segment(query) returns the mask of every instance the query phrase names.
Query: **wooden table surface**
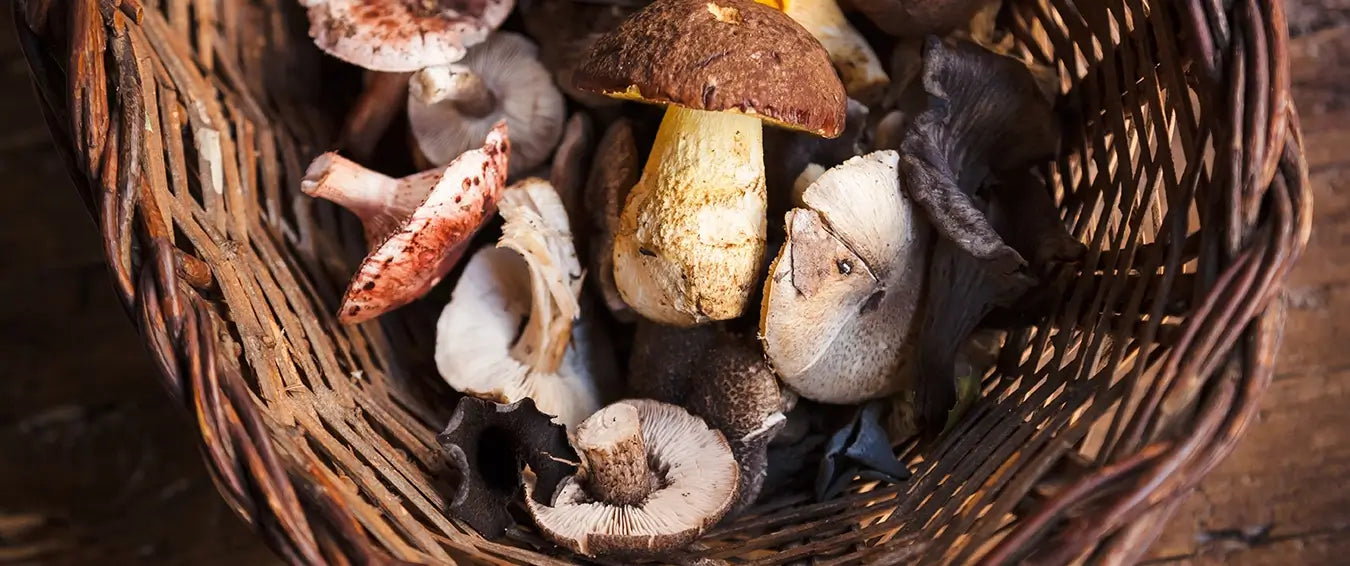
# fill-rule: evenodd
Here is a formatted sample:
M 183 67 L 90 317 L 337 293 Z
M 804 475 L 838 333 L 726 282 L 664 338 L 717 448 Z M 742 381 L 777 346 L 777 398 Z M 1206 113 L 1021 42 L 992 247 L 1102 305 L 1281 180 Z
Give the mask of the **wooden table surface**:
M 89 564 L 271 564 L 275 559 L 220 500 L 200 460 L 190 422 L 161 389 L 146 354 L 112 292 L 92 219 L 84 210 L 47 136 L 9 21 L 0 22 L 0 286 L 0 406 L 0 563 Z M 1152 551 L 1155 564 L 1350 564 L 1350 402 L 1350 230 L 1350 0 L 1291 0 L 1289 18 L 1294 34 L 1292 71 L 1316 196 L 1314 239 L 1286 289 L 1291 311 L 1279 368 L 1258 420 L 1230 458 L 1183 505 Z

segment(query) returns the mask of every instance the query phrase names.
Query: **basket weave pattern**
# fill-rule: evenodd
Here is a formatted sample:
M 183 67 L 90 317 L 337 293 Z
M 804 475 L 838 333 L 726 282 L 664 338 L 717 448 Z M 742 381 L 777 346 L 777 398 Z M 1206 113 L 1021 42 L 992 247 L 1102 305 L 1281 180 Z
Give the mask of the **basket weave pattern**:
M 917 472 L 910 482 L 886 488 L 860 483 L 841 499 L 817 504 L 805 494 L 778 494 L 668 560 L 777 564 L 814 556 L 818 563 L 1067 562 L 1084 556 L 1105 564 L 1138 561 L 1182 499 L 1228 452 L 1250 422 L 1269 381 L 1284 319 L 1278 291 L 1308 238 L 1311 206 L 1296 113 L 1290 100 L 1285 19 L 1279 0 L 1035 0 L 1009 3 L 1005 15 L 1023 53 L 1061 71 L 1064 148 L 1049 170 L 1068 227 L 1090 247 L 1083 273 L 1065 282 L 1052 317 L 1011 335 L 975 409 L 936 446 L 904 449 Z M 435 440 L 451 398 L 429 361 L 432 319 L 412 308 L 379 324 L 342 327 L 332 315 L 354 258 L 365 250 L 358 226 L 331 206 L 302 197 L 297 189 L 306 162 L 332 144 L 340 111 L 321 71 L 328 66 L 306 37 L 302 10 L 291 0 L 74 0 L 22 0 L 15 5 L 20 34 L 54 137 L 101 228 L 112 277 L 174 396 L 195 416 L 209 467 L 223 496 L 283 557 L 295 563 L 471 562 L 545 564 L 571 563 L 527 527 L 511 530 L 506 541 L 486 541 L 445 515 L 445 468 Z

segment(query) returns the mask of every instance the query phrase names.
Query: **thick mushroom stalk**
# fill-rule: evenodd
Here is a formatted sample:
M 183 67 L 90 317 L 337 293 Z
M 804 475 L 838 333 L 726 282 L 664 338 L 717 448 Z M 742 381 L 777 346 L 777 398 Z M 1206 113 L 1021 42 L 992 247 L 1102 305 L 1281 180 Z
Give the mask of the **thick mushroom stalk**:
M 642 176 L 630 192 L 615 237 L 613 254 L 615 283 L 625 302 L 645 317 L 663 323 L 682 326 L 739 317 L 750 298 L 765 249 L 767 207 L 762 146 L 762 125 L 758 119 L 738 114 L 700 111 L 671 106 L 663 119 Z
M 845 95 L 823 48 L 801 26 L 781 12 L 749 0 L 656 0 L 595 41 L 574 77 L 577 88 L 628 100 L 664 104 L 667 108 L 642 177 L 627 197 L 614 246 L 615 280 L 622 297 L 638 313 L 654 321 L 683 326 L 734 318 L 744 313 L 756 285 L 765 249 L 766 199 L 761 120 L 833 138 L 843 130 Z
M 430 163 L 443 163 L 477 142 L 495 122 L 505 120 L 511 129 L 515 150 L 511 164 L 511 174 L 516 175 L 533 169 L 546 160 L 561 138 L 565 113 L 564 98 L 553 84 L 549 73 L 537 60 L 538 48 L 522 35 L 498 31 L 456 63 L 423 68 L 412 75 L 408 96 L 408 119 L 418 150 Z
M 799 23 L 818 40 L 829 54 L 831 62 L 839 73 L 848 96 L 868 105 L 878 102 L 887 89 L 889 78 L 876 54 L 867 41 L 847 20 L 835 0 L 756 0 L 762 3 L 781 10 Z
M 508 402 L 532 397 L 541 410 L 572 427 L 600 407 L 601 386 L 607 371 L 598 357 L 593 357 L 583 328 L 578 300 L 583 274 L 571 238 L 566 213 L 554 188 L 542 179 L 530 178 L 504 191 L 501 207 L 505 223 L 498 247 L 481 250 L 471 258 L 437 324 L 436 362 L 441 375 L 455 389 L 474 396 Z
M 682 547 L 722 518 L 732 502 L 737 483 L 737 465 L 723 435 L 680 407 L 651 400 L 634 399 L 621 401 L 591 416 L 577 428 L 572 440 L 583 458 L 580 474 L 563 480 L 551 502 L 541 502 L 533 495 L 536 486 L 526 474 L 527 507 L 541 532 L 549 539 L 573 551 L 587 556 L 610 555 L 647 556 Z
M 787 214 L 787 239 L 772 266 L 765 287 L 759 330 L 766 355 L 783 382 L 805 398 L 826 403 L 854 403 L 884 396 L 908 384 L 913 369 L 907 363 L 913 348 L 925 267 L 925 228 L 900 189 L 897 153 L 881 151 L 853 158 L 821 175 L 802 195 L 803 206 Z
M 488 135 L 482 148 L 465 152 L 446 166 L 397 180 L 371 171 L 333 153 L 323 154 L 311 164 L 301 185 L 302 191 L 311 196 L 327 199 L 347 208 L 361 218 L 371 252 L 359 266 L 346 291 L 339 312 L 340 322 L 353 324 L 368 320 L 418 299 L 438 283 L 458 261 L 467 242 L 494 213 L 505 182 L 511 148 L 505 124 L 498 124 Z

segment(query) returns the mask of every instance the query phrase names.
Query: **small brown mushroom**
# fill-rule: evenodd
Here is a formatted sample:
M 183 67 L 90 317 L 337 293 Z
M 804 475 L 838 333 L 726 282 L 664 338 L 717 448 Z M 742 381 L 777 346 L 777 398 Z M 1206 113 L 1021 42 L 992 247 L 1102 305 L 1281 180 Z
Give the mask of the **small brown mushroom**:
M 623 299 L 615 283 L 613 256 L 615 236 L 619 228 L 620 214 L 630 189 L 638 182 L 640 170 L 639 157 L 631 122 L 625 118 L 614 122 L 607 130 L 597 146 L 594 159 L 586 186 L 585 200 L 591 216 L 590 221 L 595 230 L 590 247 L 590 266 L 607 308 L 616 319 L 622 322 L 632 322 L 637 316 Z
M 339 142 L 340 147 L 359 161 L 368 161 L 390 125 L 403 110 L 406 102 L 410 73 L 389 73 L 374 71 L 366 71 L 363 91 L 346 116 Z
M 644 317 L 663 323 L 684 326 L 739 317 L 751 300 L 765 251 L 766 205 L 761 120 L 830 137 L 837 136 L 843 128 L 845 100 L 843 89 L 819 43 L 783 13 L 749 0 L 657 0 L 596 41 L 574 76 L 578 88 L 620 98 L 668 105 L 640 182 L 629 193 L 614 246 L 615 280 L 624 300 Z
M 464 57 L 466 50 L 487 38 L 489 34 L 504 22 L 514 6 L 513 0 L 484 0 L 473 2 L 446 0 L 300 0 L 307 9 L 310 23 L 309 33 L 318 47 L 332 56 L 367 69 L 386 72 L 411 72 L 427 67 L 449 64 Z
M 782 11 L 799 23 L 823 45 L 841 78 L 847 95 L 867 105 L 878 103 L 888 87 L 889 79 L 876 54 L 867 41 L 848 21 L 835 0 L 756 0 Z
M 515 175 L 531 170 L 545 161 L 559 141 L 565 116 L 565 104 L 562 96 L 554 86 L 548 73 L 536 59 L 537 47 L 523 36 L 508 32 L 498 32 L 468 52 L 464 58 L 454 63 L 422 69 L 412 76 L 408 101 L 408 119 L 419 151 L 431 163 L 444 163 L 481 140 L 494 123 L 505 119 L 511 130 L 514 149 L 510 173 Z
M 584 254 L 590 239 L 586 227 L 590 225 L 590 219 L 585 210 L 585 192 L 594 138 L 592 122 L 585 112 L 577 112 L 572 114 L 565 124 L 560 142 L 553 156 L 548 175 L 549 181 L 556 189 L 567 212 L 575 243 L 579 253 Z
M 884 396 L 905 386 L 911 379 L 912 366 L 908 363 L 917 324 L 925 261 L 925 227 L 899 186 L 898 155 L 890 150 L 856 157 L 824 173 L 803 194 L 804 208 L 794 209 L 787 214 L 787 239 L 770 269 L 761 310 L 760 334 L 768 360 L 785 383 L 804 398 L 827 403 L 853 403 Z
M 599 408 L 612 373 L 603 356 L 594 356 L 583 330 L 579 297 L 582 280 L 581 269 L 571 242 L 566 214 L 555 190 L 545 181 L 533 177 L 508 188 L 502 196 L 503 235 L 498 247 L 480 250 L 470 260 L 438 322 L 436 342 L 436 364 L 442 376 L 454 389 L 474 396 L 508 402 L 532 397 L 542 411 L 573 427 Z
M 368 320 L 404 305 L 424 295 L 450 271 L 462 255 L 464 245 L 495 212 L 505 181 L 511 147 L 505 124 L 498 124 L 488 135 L 482 148 L 465 152 L 444 167 L 397 179 L 371 171 L 334 153 L 326 153 L 312 162 L 300 187 L 305 194 L 335 202 L 361 217 L 371 252 L 359 266 L 346 291 L 338 315 L 343 324 L 353 324 Z
M 737 466 L 728 443 L 719 432 L 678 406 L 641 399 L 618 402 L 597 412 L 576 428 L 572 443 L 581 457 L 581 472 L 563 481 L 551 501 L 543 504 L 533 494 L 533 484 L 526 480 L 527 506 L 541 532 L 551 540 L 575 552 L 588 556 L 611 555 L 646 556 L 682 547 L 720 520 L 732 503 L 737 484 Z
M 533 475 L 529 494 L 540 503 L 550 502 L 560 482 L 576 472 L 578 459 L 568 442 L 565 427 L 551 422 L 550 417 L 537 410 L 532 400 L 526 399 L 507 405 L 467 396 L 460 399 L 446 429 L 436 438 L 447 451 L 447 463 L 459 479 L 447 502 L 450 513 L 466 522 L 482 535 L 489 538 L 499 537 L 514 522 L 507 510 L 522 485 L 520 472 L 527 463 Z
M 885 32 L 898 36 L 922 36 L 932 34 L 943 35 L 956 29 L 965 27 L 980 8 L 993 0 L 851 0 L 851 4 Z
M 520 10 L 525 29 L 539 44 L 541 61 L 552 73 L 556 84 L 565 95 L 588 107 L 595 108 L 618 105 L 619 101 L 605 96 L 583 91 L 573 86 L 572 76 L 581 59 L 595 41 L 647 3 L 643 0 L 624 2 L 556 0 L 536 0 L 521 3 Z

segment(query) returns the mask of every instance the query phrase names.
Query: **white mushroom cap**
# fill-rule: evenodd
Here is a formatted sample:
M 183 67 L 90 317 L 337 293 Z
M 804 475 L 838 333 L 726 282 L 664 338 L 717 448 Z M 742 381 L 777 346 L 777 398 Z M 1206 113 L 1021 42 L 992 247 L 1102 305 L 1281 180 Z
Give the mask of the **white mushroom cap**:
M 505 190 L 499 207 L 505 223 L 499 246 L 481 250 L 471 258 L 437 324 L 436 364 L 443 378 L 459 392 L 507 403 L 532 397 L 541 411 L 557 417 L 557 421 L 572 427 L 600 407 L 600 392 L 596 384 L 594 366 L 580 327 L 573 322 L 580 314 L 578 299 L 583 274 L 571 240 L 566 213 L 554 188 L 542 179 L 530 178 Z
M 900 189 L 897 152 L 881 151 L 853 158 L 821 175 L 801 196 L 805 208 L 794 209 L 786 215 L 787 239 L 773 264 L 765 288 L 760 333 L 768 359 L 785 384 L 807 399 L 830 403 L 855 403 L 892 393 L 907 383 L 914 342 L 911 337 L 918 324 L 917 310 L 925 271 L 922 221 Z
M 553 83 L 550 74 L 538 60 L 536 46 L 522 35 L 500 31 L 472 50 L 456 65 L 428 68 L 413 75 L 408 102 L 408 115 L 413 135 L 423 156 L 432 163 L 443 163 L 479 143 L 496 121 L 505 119 L 512 133 L 513 153 L 510 171 L 512 175 L 531 170 L 545 161 L 561 137 L 565 115 L 565 100 Z
M 308 10 L 311 36 L 318 47 L 332 56 L 371 70 L 387 72 L 411 72 L 425 67 L 448 64 L 461 59 L 468 48 L 481 42 L 507 18 L 514 6 L 513 0 L 301 0 Z
M 562 481 L 551 505 L 541 505 L 528 496 L 533 490 L 532 481 L 526 475 L 527 505 L 541 531 L 552 540 L 576 552 L 586 555 L 616 554 L 645 555 L 684 546 L 722 518 L 732 502 L 738 482 L 738 467 L 725 437 L 702 420 L 678 406 L 651 400 L 639 399 L 621 401 L 597 413 L 592 419 L 608 417 L 624 404 L 635 407 L 640 423 L 641 446 L 645 447 L 646 462 L 655 475 L 651 492 L 637 505 L 618 505 L 595 500 L 586 488 L 587 477 L 575 476 Z M 620 423 L 592 436 L 616 437 L 623 428 Z M 602 466 L 604 462 L 590 462 L 591 466 Z M 579 452 L 585 454 L 585 446 L 578 446 Z M 617 438 L 606 438 L 615 445 Z M 589 419 L 582 427 L 592 426 Z

